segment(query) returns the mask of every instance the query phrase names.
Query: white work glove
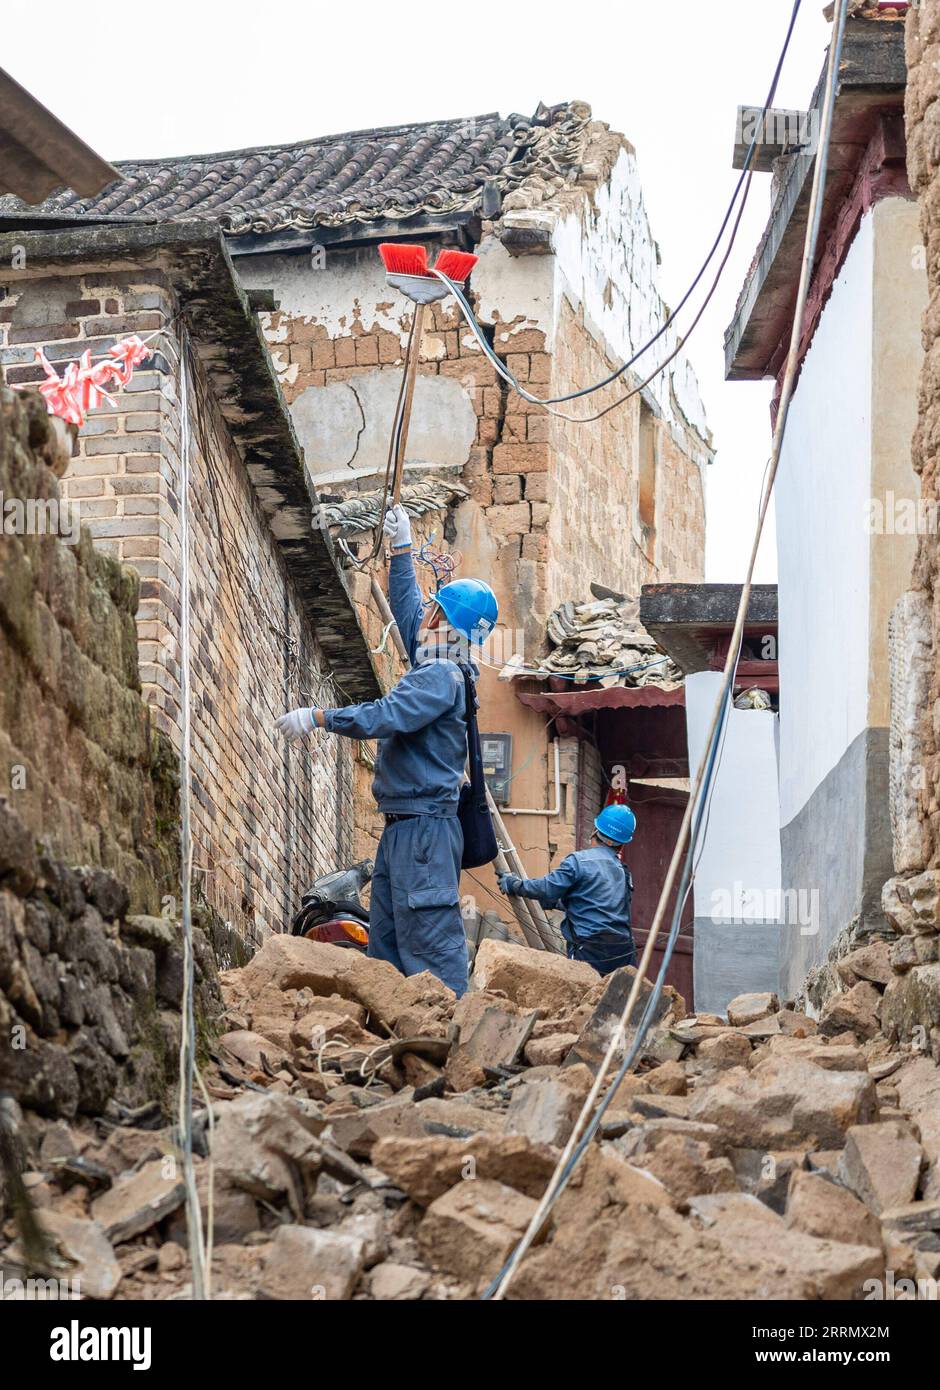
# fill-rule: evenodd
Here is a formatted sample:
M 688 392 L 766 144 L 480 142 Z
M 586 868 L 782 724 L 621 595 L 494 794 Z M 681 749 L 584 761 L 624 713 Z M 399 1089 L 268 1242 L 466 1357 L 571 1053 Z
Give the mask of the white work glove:
M 275 725 L 277 732 L 290 742 L 299 737 L 309 734 L 317 727 L 314 723 L 313 716 L 316 711 L 310 707 L 302 707 L 286 713 L 278 718 Z
M 412 536 L 410 520 L 404 507 L 397 503 L 394 507 L 390 507 L 386 513 L 383 525 L 383 531 L 390 544 L 392 549 L 411 547 L 412 543 Z

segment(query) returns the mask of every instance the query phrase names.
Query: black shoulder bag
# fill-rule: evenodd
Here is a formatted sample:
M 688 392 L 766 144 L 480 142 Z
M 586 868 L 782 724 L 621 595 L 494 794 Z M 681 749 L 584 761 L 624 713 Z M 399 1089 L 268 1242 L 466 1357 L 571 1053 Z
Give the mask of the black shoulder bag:
M 465 685 L 465 695 L 469 775 L 470 780 L 461 787 L 458 805 L 458 816 L 463 833 L 462 868 L 471 869 L 492 862 L 497 856 L 498 846 L 487 801 L 481 746 L 477 719 L 474 681 L 469 666 L 459 661 Z

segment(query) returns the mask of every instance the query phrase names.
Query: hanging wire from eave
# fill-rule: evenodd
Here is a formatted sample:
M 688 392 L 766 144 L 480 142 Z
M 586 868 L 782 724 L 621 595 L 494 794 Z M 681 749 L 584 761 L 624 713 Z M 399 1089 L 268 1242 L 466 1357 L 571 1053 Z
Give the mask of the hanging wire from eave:
M 551 398 L 539 398 L 525 388 L 494 351 L 477 321 L 468 300 L 458 285 L 440 272 L 431 270 L 453 293 L 463 318 L 497 372 L 524 400 L 546 408 L 549 414 L 572 423 L 592 422 L 619 408 L 647 387 L 681 352 L 701 319 L 717 288 L 733 247 L 750 190 L 753 171 L 751 167 L 764 118 L 774 99 L 802 1 L 794 0 L 788 27 L 769 90 L 737 180 L 717 234 L 707 255 L 685 293 L 654 334 L 627 360 L 602 380 L 570 393 Z M 700 283 L 718 250 L 742 189 L 743 195 L 728 244 L 714 280 L 694 319 L 673 350 L 643 382 L 599 412 L 582 417 L 568 415 L 549 408 L 600 390 L 618 380 L 668 331 Z M 413 315 L 391 435 L 380 515 L 384 517 L 402 426 L 408 362 L 412 348 L 416 315 Z M 365 558 L 355 555 L 345 538 L 338 538 L 338 547 L 355 569 L 364 569 L 379 555 L 383 532 L 379 529 L 373 548 Z
M 711 782 L 727 702 L 738 663 L 758 550 L 778 468 L 799 361 L 801 332 L 820 228 L 834 105 L 849 0 L 837 0 L 829 50 L 819 143 L 815 161 L 803 254 L 786 365 L 774 431 L 770 467 L 724 669 L 721 689 L 713 713 L 703 757 L 690 790 L 688 802 L 641 959 L 624 1010 L 569 1139 L 535 1213 L 506 1266 L 484 1296 L 501 1301 L 519 1265 L 543 1226 L 560 1192 L 560 1182 L 590 1120 L 610 1068 L 625 1039 L 626 1034 L 676 880 L 683 851 L 702 792 Z M 684 882 L 694 854 L 695 842 L 690 840 Z M 638 1028 L 634 1046 L 641 1035 Z

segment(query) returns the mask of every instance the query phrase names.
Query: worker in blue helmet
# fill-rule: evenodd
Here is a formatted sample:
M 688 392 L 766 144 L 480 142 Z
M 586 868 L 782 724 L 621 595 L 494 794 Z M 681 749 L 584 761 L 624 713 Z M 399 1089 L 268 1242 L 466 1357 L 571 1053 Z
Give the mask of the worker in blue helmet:
M 506 895 L 536 899 L 547 908 L 563 908 L 565 916 L 562 926 L 569 958 L 588 962 L 603 976 L 622 966 L 636 966 L 636 950 L 631 929 L 632 875 L 620 858 L 621 848 L 632 840 L 637 819 L 629 806 L 612 804 L 604 808 L 594 821 L 594 834 L 589 848 L 569 854 L 556 870 L 539 879 L 525 879 L 506 873 L 498 874 L 500 890 Z
M 389 576 L 390 605 L 412 665 L 390 693 L 378 700 L 337 709 L 295 709 L 277 720 L 277 729 L 290 740 L 318 728 L 358 740 L 379 740 L 372 790 L 386 824 L 377 850 L 371 893 L 368 955 L 391 962 L 407 976 L 427 969 L 460 995 L 467 989 L 468 961 L 458 890 L 464 840 L 456 810 L 467 757 L 466 687 L 459 663 L 468 665 L 475 682 L 479 673 L 472 656 L 497 624 L 498 604 L 491 588 L 478 579 L 460 579 L 443 586 L 425 607 L 414 570 L 410 521 L 404 507 L 396 505 L 386 514 L 384 529 L 392 551 Z

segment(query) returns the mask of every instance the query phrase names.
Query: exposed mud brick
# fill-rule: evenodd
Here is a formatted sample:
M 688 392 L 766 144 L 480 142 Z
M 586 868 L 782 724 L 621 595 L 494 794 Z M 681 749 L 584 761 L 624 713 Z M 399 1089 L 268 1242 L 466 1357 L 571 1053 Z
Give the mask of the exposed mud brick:
M 729 1024 L 738 1027 L 743 1027 L 763 1019 L 776 1012 L 780 1006 L 776 995 L 771 993 L 752 993 L 739 996 L 729 1002 L 727 1011 Z
M 849 1129 L 839 1168 L 840 1179 L 875 1213 L 911 1202 L 917 1189 L 923 1157 L 921 1145 L 912 1137 L 905 1127 L 894 1121 L 853 1127 Z
M 635 1160 L 644 1172 L 652 1174 L 676 1203 L 685 1204 L 693 1197 L 703 1194 L 737 1192 L 736 1178 L 731 1162 L 725 1157 L 712 1157 L 707 1144 L 679 1134 L 664 1135 L 652 1152 Z
M 465 1091 L 486 1081 L 485 1067 L 496 1068 L 510 1065 L 515 1062 L 530 1036 L 538 1014 L 482 992 L 471 991 L 457 1003 L 453 1016 L 453 1023 L 457 1030 L 457 1036 L 446 1067 L 446 1074 L 449 1086 L 456 1091 Z
M 287 1300 L 345 1301 L 351 1297 L 365 1264 L 365 1244 L 354 1237 L 297 1225 L 281 1225 L 277 1230 L 264 1260 L 258 1283 L 258 1292 L 261 1298 Z
M 492 466 L 495 474 L 514 474 L 545 473 L 548 464 L 547 446 L 541 444 L 519 443 L 497 445 L 493 450 Z
M 426 1257 L 431 1264 L 471 1283 L 496 1274 L 523 1234 L 536 1208 L 535 1201 L 494 1180 L 476 1179 L 459 1183 L 430 1205 L 420 1226 L 418 1238 Z
M 282 1065 L 289 1055 L 287 1051 L 273 1044 L 266 1037 L 248 1030 L 236 1030 L 220 1036 L 219 1044 L 236 1058 L 255 1070 L 263 1070 L 262 1056 L 274 1072 Z
M 729 1030 L 714 1037 L 703 1039 L 696 1049 L 696 1057 L 710 1068 L 722 1070 L 732 1067 L 748 1065 L 752 1050 L 751 1039 L 735 1031 Z
M 844 1188 L 818 1174 L 805 1171 L 795 1171 L 791 1178 L 785 1216 L 786 1224 L 807 1234 L 848 1244 L 878 1247 L 881 1239 L 881 1227 L 878 1218 L 856 1197 Z
M 487 938 L 481 944 L 475 960 L 472 982 L 473 989 L 502 992 L 515 1003 L 529 1009 L 538 1009 L 548 1015 L 560 1014 L 577 1007 L 598 983 L 597 973 L 583 962 L 570 961 L 565 957 L 509 942 L 502 942 Z
M 839 960 L 837 964 L 838 974 L 845 985 L 851 987 L 859 981 L 865 980 L 877 985 L 886 986 L 891 979 L 893 973 L 890 960 L 891 942 L 884 940 L 873 942 L 866 946 L 862 947 Z
M 430 1283 L 430 1276 L 426 1271 L 410 1266 L 389 1261 L 377 1266 L 372 1270 L 370 1280 L 370 1291 L 374 1299 L 381 1301 L 416 1301 L 422 1298 Z
M 251 1092 L 218 1106 L 211 1151 L 218 1172 L 232 1185 L 266 1201 L 285 1197 L 298 1218 L 303 1215 L 305 1193 L 311 1189 L 321 1165 L 322 1151 L 317 1137 L 325 1127 L 325 1121 L 312 1103 L 281 1095 Z
M 860 1038 L 872 1038 L 878 1033 L 880 1025 L 881 996 L 878 990 L 865 979 L 848 990 L 831 995 L 824 1005 L 819 1020 L 820 1032 L 831 1036 L 849 1030 Z
M 316 995 L 337 994 L 361 1003 L 379 1022 L 391 1029 L 406 1010 L 453 1001 L 453 993 L 428 973 L 404 977 L 389 963 L 368 958 L 356 952 L 302 938 L 280 934 L 269 937 L 243 971 L 243 988 L 255 993 L 271 983 L 281 990 L 308 988 Z
M 685 1097 L 688 1089 L 685 1068 L 677 1061 L 668 1061 L 651 1070 L 647 1076 L 650 1091 L 659 1095 L 663 1095 Z
M 524 1052 L 525 1059 L 531 1067 L 559 1065 L 578 1041 L 578 1035 L 570 1033 L 558 1033 L 531 1040 L 526 1044 Z
M 718 1125 L 734 1147 L 779 1149 L 801 1144 L 815 1148 L 841 1145 L 849 1128 L 873 1120 L 877 1103 L 874 1083 L 867 1073 L 828 1071 L 800 1058 L 771 1056 L 748 1072 L 727 1071 L 720 1081 L 694 1094 L 689 1117 Z
M 560 1147 L 566 1143 L 594 1080 L 590 1069 L 582 1065 L 574 1065 L 560 1070 L 553 1075 L 533 1080 L 524 1079 L 514 1090 L 506 1118 L 506 1133 L 525 1135 L 533 1144 L 545 1144 Z
M 184 1199 L 184 1186 L 176 1164 L 168 1165 L 165 1160 L 157 1160 L 143 1166 L 139 1171 L 117 1183 L 92 1203 L 92 1214 L 110 1240 L 116 1244 L 127 1240 L 155 1226 L 179 1207 Z
M 111 1243 L 99 1222 L 45 1208 L 38 1213 L 37 1219 L 51 1246 L 66 1264 L 59 1275 L 73 1281 L 83 1297 L 98 1300 L 109 1300 L 114 1296 L 122 1277 L 121 1268 L 115 1256 Z M 14 1262 L 24 1257 L 21 1246 L 16 1242 L 10 1253 Z
M 547 1146 L 533 1143 L 522 1134 L 479 1133 L 465 1139 L 431 1136 L 415 1139 L 389 1137 L 379 1140 L 372 1151 L 371 1161 L 414 1201 L 425 1208 L 460 1181 L 475 1177 L 495 1180 L 531 1197 L 541 1197 L 554 1170 L 557 1155 Z

